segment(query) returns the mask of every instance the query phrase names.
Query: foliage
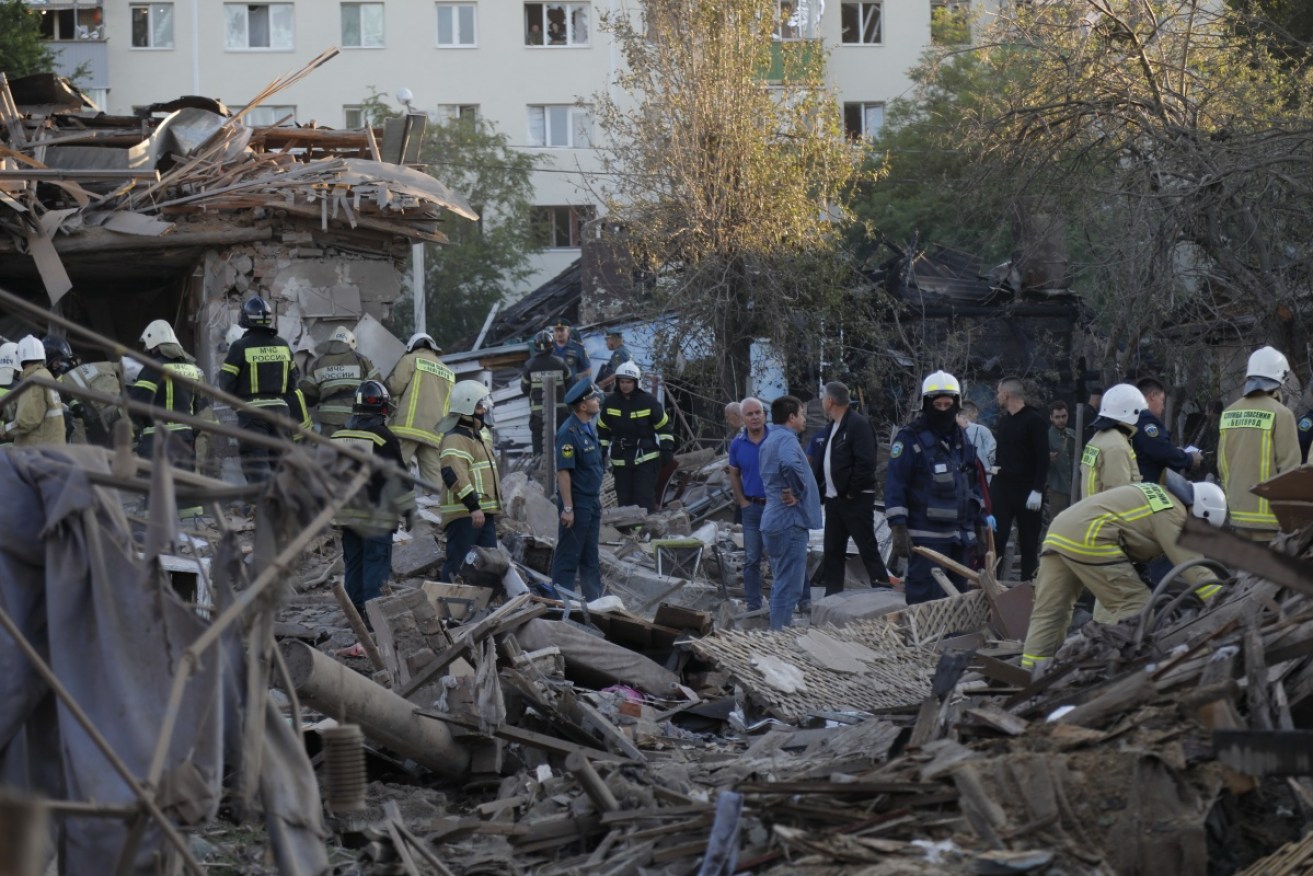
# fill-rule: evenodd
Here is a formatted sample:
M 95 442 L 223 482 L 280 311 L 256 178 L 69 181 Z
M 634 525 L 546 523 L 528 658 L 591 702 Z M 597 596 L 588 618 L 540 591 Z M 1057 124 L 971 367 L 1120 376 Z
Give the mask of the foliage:
M 530 274 L 527 257 L 535 248 L 530 215 L 534 157 L 510 147 L 508 138 L 484 119 L 455 119 L 427 126 L 420 158 L 431 174 L 465 197 L 482 218 L 476 223 L 453 215 L 442 229 L 450 241 L 445 245 L 425 245 L 425 282 L 427 330 L 443 347 L 478 333 L 491 307 Z M 362 104 L 364 116 L 372 126 L 381 124 L 392 115 L 383 97 L 375 91 Z M 412 309 L 400 301 L 393 314 L 392 329 L 403 337 L 412 331 Z
M 774 42 L 775 0 L 648 0 L 642 23 L 623 13 L 603 18 L 625 60 L 614 91 L 594 95 L 595 114 L 604 133 L 602 155 L 610 184 L 599 195 L 630 246 L 636 278 L 649 284 L 653 309 L 679 316 L 667 340 L 667 365 L 694 351 L 710 352 L 718 367 L 716 386 L 704 388 L 724 398 L 743 396 L 749 375 L 748 352 L 755 337 L 769 338 L 785 353 L 797 347 L 836 301 L 833 290 L 852 284 L 838 249 L 837 222 L 847 217 L 846 192 L 860 169 L 862 148 L 845 137 L 834 97 L 824 86 L 824 54 L 818 42 Z M 764 79 L 771 70 L 780 71 L 777 83 Z
M 0 0 L 0 72 L 4 72 L 11 80 L 36 73 L 49 72 L 54 69 L 54 56 L 41 36 L 39 14 L 35 12 L 22 0 Z

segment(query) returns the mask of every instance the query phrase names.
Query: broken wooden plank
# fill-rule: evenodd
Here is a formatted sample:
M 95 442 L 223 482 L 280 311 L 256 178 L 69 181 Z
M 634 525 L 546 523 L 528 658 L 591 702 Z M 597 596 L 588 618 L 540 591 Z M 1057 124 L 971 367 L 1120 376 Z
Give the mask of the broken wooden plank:
M 994 706 L 988 704 L 965 709 L 964 715 L 980 724 L 1010 735 L 1015 736 L 1023 734 L 1029 727 L 1029 722 L 1021 718 Z
M 1220 530 L 1197 518 L 1188 518 L 1178 540 L 1180 546 L 1199 553 L 1235 568 L 1241 569 L 1305 595 L 1313 595 L 1313 566 L 1303 561 L 1271 550 L 1265 546 L 1224 530 Z

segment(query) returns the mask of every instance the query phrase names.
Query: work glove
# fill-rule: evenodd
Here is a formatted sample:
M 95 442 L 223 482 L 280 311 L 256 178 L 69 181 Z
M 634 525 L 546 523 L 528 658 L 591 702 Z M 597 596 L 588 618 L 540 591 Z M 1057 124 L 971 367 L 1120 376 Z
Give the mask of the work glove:
M 990 530 L 997 533 L 997 519 L 991 514 L 986 516 L 985 520 Z
M 891 558 L 910 558 L 911 548 L 910 536 L 906 525 L 893 525 L 891 528 Z
M 1027 498 L 1025 505 L 1027 510 L 1034 511 L 1040 510 L 1042 503 L 1042 494 L 1038 491 L 1032 490 Z
M 660 463 L 662 467 L 664 467 L 674 460 L 675 455 L 672 449 L 663 448 L 660 452 Z

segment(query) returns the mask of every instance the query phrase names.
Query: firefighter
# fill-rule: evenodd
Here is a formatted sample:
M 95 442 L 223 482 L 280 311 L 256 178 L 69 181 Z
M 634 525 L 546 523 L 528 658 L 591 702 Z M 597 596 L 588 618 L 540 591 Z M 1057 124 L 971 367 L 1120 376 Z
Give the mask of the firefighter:
M 391 430 L 400 441 L 403 466 L 409 467 L 412 460 L 418 458 L 420 477 L 432 484 L 440 484 L 439 448 L 442 439 L 436 425 L 447 414 L 449 394 L 455 382 L 455 375 L 439 358 L 442 351 L 431 336 L 421 331 L 411 336 L 406 346 L 406 352 L 398 362 L 386 382 L 386 388 L 397 401 L 393 409 L 390 425 Z
M 195 363 L 195 359 L 182 348 L 174 331 L 167 321 L 158 318 L 147 325 L 140 338 L 141 347 L 151 356 L 151 361 L 143 365 L 137 378 L 128 390 L 129 398 L 161 409 L 156 415 L 133 414 L 133 419 L 139 430 L 137 454 L 147 459 L 152 458 L 155 438 L 162 430 L 171 433 L 167 446 L 171 465 L 191 471 L 195 469 L 194 433 L 191 425 L 170 421 L 166 415 L 172 411 L 195 416 L 208 405 L 208 400 L 187 386 L 173 382 L 173 374 L 198 382 L 204 381 L 204 373 Z
M 120 369 L 112 362 L 82 363 L 65 338 L 46 336 L 42 341 L 46 354 L 47 368 L 60 383 L 83 388 L 116 397 L 121 397 L 123 385 Z M 60 394 L 65 400 L 65 419 L 66 437 L 69 443 L 111 447 L 113 427 L 121 415 L 121 407 L 82 399 L 70 394 Z
M 306 376 L 301 379 L 299 387 L 307 404 L 315 406 L 321 434 L 330 437 L 335 430 L 341 427 L 352 414 L 355 391 L 364 379 L 381 380 L 381 376 L 371 361 L 357 351 L 357 339 L 352 331 L 343 326 L 335 329 L 329 339 L 316 347 L 316 359 L 308 366 Z
M 339 527 L 345 570 L 344 586 L 353 605 L 369 626 L 366 602 L 381 595 L 382 586 L 391 573 L 392 537 L 400 519 L 408 531 L 413 523 L 415 505 L 413 492 L 395 476 L 378 469 L 352 502 L 343 508 L 335 518 L 334 524 Z M 377 380 L 365 380 L 356 388 L 351 417 L 335 432 L 331 439 L 400 466 L 402 462 L 400 443 L 387 424 L 391 400 L 385 386 Z M 349 656 L 365 656 L 358 642 Z
M 23 392 L 13 404 L 7 414 L 12 418 L 5 423 L 2 437 L 13 442 L 14 446 L 61 445 L 66 443 L 63 407 L 58 390 L 34 387 Z M 18 342 L 15 355 L 21 369 L 20 380 L 39 377 L 53 382 L 54 378 L 46 367 L 46 351 L 41 341 L 29 334 Z
M 544 329 L 536 335 L 532 344 L 532 355 L 523 368 L 520 381 L 521 391 L 530 398 L 530 423 L 533 451 L 535 455 L 541 455 L 543 448 L 543 416 L 545 381 L 549 376 L 555 378 L 555 391 L 554 396 L 556 411 L 555 422 L 557 426 L 564 422 L 567 412 L 564 406 L 558 402 L 571 383 L 570 370 L 566 363 L 552 352 L 553 344 L 552 331 Z
M 438 427 L 444 433 L 440 449 L 441 476 L 444 487 L 440 511 L 446 538 L 446 557 L 441 572 L 441 581 L 452 582 L 470 548 L 476 546 L 492 548 L 497 546 L 495 519 L 502 511 L 502 493 L 491 431 L 486 427 L 486 420 L 491 417 L 492 402 L 484 385 L 480 381 L 466 380 L 453 386 L 449 414 Z
M 1164 553 L 1174 565 L 1199 556 L 1176 545 L 1188 512 L 1220 528 L 1226 520 L 1227 500 L 1221 488 L 1208 482 L 1191 483 L 1169 469 L 1164 484 L 1134 483 L 1115 487 L 1085 498 L 1055 517 L 1044 542 L 1033 607 L 1023 652 L 1022 668 L 1037 669 L 1054 656 L 1065 638 L 1077 598 L 1087 588 L 1098 599 L 1094 620 L 1110 624 L 1138 614 L 1151 595 L 1131 563 L 1149 561 Z M 1200 597 L 1206 600 L 1219 589 L 1211 572 L 1196 566 L 1182 574 Z
M 1252 486 L 1300 466 L 1300 452 L 1298 431 L 1293 413 L 1280 400 L 1280 390 L 1290 371 L 1286 357 L 1269 345 L 1252 352 L 1248 361 L 1247 378 L 1241 398 L 1226 408 L 1221 415 L 1218 457 L 1221 480 L 1226 493 L 1233 525 L 1239 534 L 1254 540 L 1269 541 L 1280 528 L 1268 502 L 1250 492 Z
M 219 375 L 219 387 L 252 407 L 284 417 L 291 416 L 287 397 L 297 385 L 299 375 L 289 344 L 276 334 L 271 307 L 260 295 L 254 295 L 243 303 L 238 325 L 246 332 L 231 344 Z M 264 481 L 270 477 L 277 460 L 276 450 L 239 440 L 238 447 L 244 475 L 249 484 Z M 244 410 L 237 410 L 237 425 L 246 432 L 269 437 L 286 437 L 284 428 Z
M 19 369 L 19 364 L 17 358 L 17 344 L 12 342 L 4 342 L 0 347 L 0 425 L 9 419 L 7 410 L 2 400 L 8 393 L 15 382 Z M 9 435 L 0 435 L 0 447 L 10 446 L 11 441 Z
M 631 361 L 621 364 L 616 371 L 616 391 L 607 396 L 603 402 L 597 426 L 597 433 L 604 453 L 610 454 L 618 506 L 637 505 L 651 512 L 656 510 L 656 482 L 659 469 L 674 458 L 674 439 L 670 419 L 662 406 L 652 394 L 638 387 L 641 370 Z
M 911 550 L 913 545 L 929 547 L 965 565 L 970 547 L 976 542 L 976 525 L 993 525 L 984 505 L 986 489 L 985 473 L 973 445 L 957 421 L 961 391 L 958 379 L 942 370 L 928 375 L 922 383 L 922 414 L 897 433 L 891 448 L 885 488 L 886 516 L 892 532 L 892 556 L 909 560 L 904 592 L 909 605 L 946 597 L 931 573 L 934 563 Z M 947 572 L 961 590 L 966 586 L 957 573 Z
M 1135 434 L 1141 413 L 1148 407 L 1144 397 L 1136 387 L 1123 383 L 1112 387 L 1103 394 L 1098 415 L 1091 425 L 1094 432 L 1082 454 L 1080 470 L 1080 498 L 1087 498 L 1105 490 L 1142 480 L 1131 438 Z

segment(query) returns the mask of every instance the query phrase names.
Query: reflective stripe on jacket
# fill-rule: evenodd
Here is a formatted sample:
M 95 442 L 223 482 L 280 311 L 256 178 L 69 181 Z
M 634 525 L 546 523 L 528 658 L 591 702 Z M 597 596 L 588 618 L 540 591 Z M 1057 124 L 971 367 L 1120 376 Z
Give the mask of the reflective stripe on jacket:
M 637 388 L 627 397 L 618 391 L 606 396 L 597 421 L 597 432 L 600 444 L 610 455 L 613 466 L 639 465 L 659 459 L 661 450 L 673 450 L 674 440 L 670 418 L 662 406 L 651 393 Z
M 1141 482 L 1112 488 L 1080 501 L 1055 517 L 1043 542 L 1043 551 L 1059 553 L 1077 562 L 1094 565 L 1128 562 L 1147 562 L 1164 553 L 1174 565 L 1199 555 L 1177 546 L 1177 538 L 1188 514 L 1185 506 L 1161 485 Z M 1186 579 L 1213 577 L 1206 569 L 1198 568 L 1185 572 Z
M 66 443 L 63 407 L 60 394 L 52 389 L 33 387 L 24 391 L 12 407 L 13 420 L 4 425 L 4 438 L 12 438 L 14 446 L 61 445 Z M 21 379 L 37 376 L 53 382 L 53 376 L 41 363 L 33 363 L 22 369 Z
M 307 374 L 300 382 L 300 388 L 304 393 L 308 403 L 316 406 L 320 422 L 342 426 L 351 415 L 356 390 L 365 379 L 381 379 L 378 371 L 370 360 L 350 348 L 345 342 L 331 340 L 319 346 L 319 355 L 307 369 Z
M 485 428 L 475 435 L 473 422 L 463 417 L 459 424 L 443 436 L 439 460 L 444 487 L 442 494 L 440 511 L 444 527 L 456 520 L 468 516 L 475 510 L 481 510 L 488 514 L 498 514 L 502 512 L 501 487 L 494 454 L 492 434 Z
M 950 542 L 968 545 L 975 543 L 974 528 L 981 514 L 983 500 L 980 494 L 976 450 L 961 428 L 954 427 L 948 435 L 940 435 L 931 429 L 924 417 L 918 417 L 913 423 L 899 431 L 891 447 L 885 487 L 886 517 L 891 525 L 907 525 L 910 536 L 919 543 L 930 541 Z
M 1121 428 L 1113 427 L 1095 432 L 1083 450 L 1080 469 L 1080 498 L 1086 498 L 1115 487 L 1140 482 L 1142 478 L 1130 440 Z
M 294 363 L 291 349 L 287 342 L 271 331 L 250 328 L 243 337 L 233 342 L 220 370 L 219 388 L 255 406 L 286 405 L 285 396 L 292 391 L 298 380 L 298 371 Z
M 396 528 L 399 518 L 414 507 L 414 492 L 397 477 L 390 477 L 382 472 L 376 472 L 367 484 L 334 518 L 335 525 L 346 527 L 365 537 L 376 537 L 390 534 Z M 379 425 L 368 429 L 348 428 L 335 431 L 331 440 L 401 465 L 400 447 L 397 439 L 379 419 Z
M 448 413 L 449 395 L 456 378 L 434 351 L 426 348 L 419 348 L 402 357 L 386 381 L 386 387 L 394 400 L 394 412 L 390 421 L 390 429 L 399 439 L 415 441 L 437 447 L 441 444 L 441 436 L 436 432 L 438 421 Z
M 184 358 L 172 358 L 156 353 L 153 362 L 144 364 L 138 379 L 127 391 L 131 399 L 149 404 L 166 412 L 176 412 L 193 416 L 198 410 L 197 398 L 189 386 L 174 383 L 170 375 L 176 374 L 194 381 L 204 381 L 204 373 L 198 366 Z M 133 420 L 143 436 L 155 434 L 157 426 L 157 420 L 149 415 L 135 414 Z M 171 421 L 164 417 L 163 426 L 172 431 L 190 430 L 191 426 Z
M 1267 500 L 1253 494 L 1250 487 L 1300 466 L 1300 454 L 1298 432 L 1293 413 L 1272 395 L 1260 392 L 1240 399 L 1225 409 L 1221 416 L 1218 452 L 1218 465 L 1223 487 L 1227 496 L 1229 517 L 1236 528 L 1275 531 L 1279 525 Z

